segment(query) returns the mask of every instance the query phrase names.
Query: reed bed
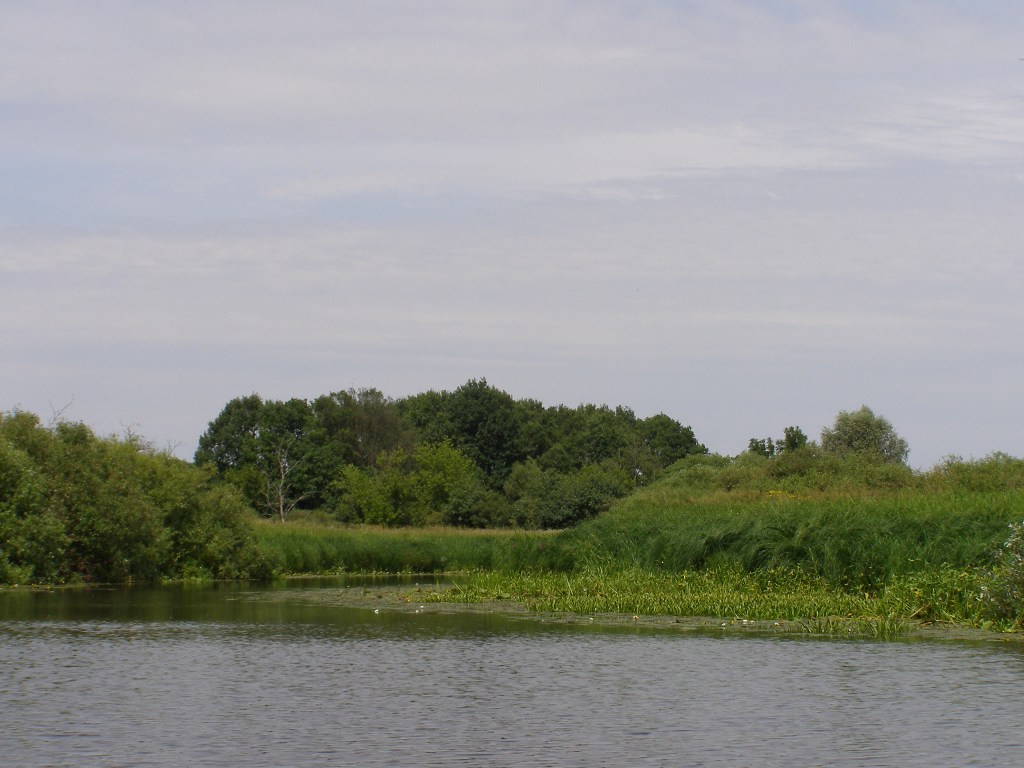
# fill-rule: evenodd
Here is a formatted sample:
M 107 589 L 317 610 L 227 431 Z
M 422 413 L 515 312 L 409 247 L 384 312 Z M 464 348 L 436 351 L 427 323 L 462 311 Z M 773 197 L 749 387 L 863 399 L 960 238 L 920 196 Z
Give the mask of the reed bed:
M 1007 525 L 1020 516 L 1024 503 L 1024 491 L 901 493 L 884 496 L 809 499 L 767 495 L 755 501 L 690 501 L 656 487 L 625 500 L 608 513 L 563 534 L 557 543 L 563 561 L 571 560 L 571 570 L 589 567 L 670 571 L 700 570 L 728 564 L 748 572 L 793 567 L 851 592 L 876 590 L 900 576 L 952 568 L 981 568 L 991 565 L 1006 537 Z
M 268 521 L 257 521 L 254 527 L 257 541 L 271 573 L 278 574 L 388 573 L 433 573 L 476 569 L 510 570 L 525 567 L 552 537 L 552 533 L 503 530 L 474 530 L 443 527 L 419 528 L 390 528 L 370 526 L 346 526 L 296 522 L 283 525 Z

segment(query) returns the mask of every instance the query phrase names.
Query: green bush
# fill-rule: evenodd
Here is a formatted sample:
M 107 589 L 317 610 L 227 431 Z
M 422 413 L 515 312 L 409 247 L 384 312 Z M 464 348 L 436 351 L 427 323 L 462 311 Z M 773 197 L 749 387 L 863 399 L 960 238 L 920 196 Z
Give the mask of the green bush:
M 31 413 L 0 414 L 0 583 L 42 582 L 55 583 L 76 579 L 98 582 L 152 581 L 163 578 L 256 576 L 266 573 L 251 532 L 251 513 L 238 492 L 213 484 L 213 474 L 166 455 L 158 454 L 136 439 L 98 438 L 83 424 L 63 423 L 45 429 Z
M 1008 619 L 1019 624 L 1024 623 L 1024 523 L 1014 523 L 1010 526 L 1010 534 L 999 554 L 994 568 L 988 573 L 983 590 L 984 599 L 991 614 L 1000 619 Z
M 977 460 L 965 460 L 959 457 L 949 457 L 925 475 L 924 479 L 927 484 L 946 489 L 957 489 L 969 491 L 999 491 L 1024 488 L 1024 461 L 998 452 Z

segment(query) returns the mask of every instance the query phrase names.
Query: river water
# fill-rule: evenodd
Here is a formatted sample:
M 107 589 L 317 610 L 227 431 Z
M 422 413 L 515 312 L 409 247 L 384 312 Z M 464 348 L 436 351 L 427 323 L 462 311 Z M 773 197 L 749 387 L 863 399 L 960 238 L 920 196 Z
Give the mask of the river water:
M 496 614 L 407 609 L 340 607 L 322 599 L 337 583 L 265 588 L 241 585 L 0 593 L 0 766 L 202 766 L 259 768 L 313 766 L 777 766 L 1018 766 L 1024 759 L 1024 650 L 1019 643 L 825 641 L 806 639 L 684 633 L 645 627 L 607 627 L 545 622 Z

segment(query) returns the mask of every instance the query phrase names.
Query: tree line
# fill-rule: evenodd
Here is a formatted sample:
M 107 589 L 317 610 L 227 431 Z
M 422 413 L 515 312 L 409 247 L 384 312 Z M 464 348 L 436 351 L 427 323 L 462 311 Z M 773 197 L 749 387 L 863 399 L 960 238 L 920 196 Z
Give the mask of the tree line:
M 98 437 L 86 425 L 56 419 L 45 427 L 34 414 L 16 411 L 0 414 L 0 583 L 152 581 L 163 578 L 235 578 L 268 576 L 275 566 L 255 534 L 254 511 L 282 521 L 298 509 L 309 517 L 392 526 L 451 525 L 469 527 L 567 528 L 598 514 L 616 500 L 662 475 L 689 485 L 709 484 L 724 491 L 760 488 L 772 494 L 811 488 L 875 489 L 917 487 L 917 474 L 906 465 L 908 446 L 887 420 L 866 408 L 838 414 L 833 426 L 822 431 L 820 445 L 796 427 L 787 427 L 781 438 L 752 438 L 746 451 L 733 458 L 709 454 L 690 428 L 662 414 L 640 419 L 629 408 L 592 405 L 546 407 L 536 400 L 518 400 L 480 379 L 451 391 L 431 391 L 394 401 L 375 389 L 341 391 L 307 400 L 274 401 L 251 395 L 230 400 L 202 435 L 193 464 L 161 452 L 134 435 Z M 977 466 L 950 459 L 936 476 L 956 488 L 983 490 L 1019 481 L 1019 461 L 998 456 Z
M 265 400 L 255 393 L 230 400 L 201 436 L 195 456 L 195 465 L 211 467 L 227 482 L 237 487 L 256 510 L 283 521 L 295 509 L 318 510 L 335 520 L 396 526 L 440 524 L 474 527 L 515 526 L 530 528 L 562 528 L 593 516 L 687 455 L 707 452 L 690 428 L 663 414 L 640 419 L 628 407 L 585 404 L 574 408 L 561 405 L 547 407 L 533 399 L 518 399 L 480 379 L 472 379 L 453 391 L 430 391 L 394 400 L 376 389 L 353 389 L 322 395 L 313 399 Z

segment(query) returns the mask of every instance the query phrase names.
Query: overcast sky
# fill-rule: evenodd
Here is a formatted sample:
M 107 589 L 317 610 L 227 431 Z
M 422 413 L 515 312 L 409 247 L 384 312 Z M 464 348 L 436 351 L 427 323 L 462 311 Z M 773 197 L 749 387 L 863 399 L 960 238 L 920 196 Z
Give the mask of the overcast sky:
M 588 2 L 56 2 L 5 0 L 0 9 L 0 410 L 29 409 L 47 421 L 59 410 L 105 434 L 131 429 L 186 458 L 227 400 L 254 392 L 275 400 L 371 386 L 397 397 L 481 378 L 519 398 L 628 405 L 641 417 L 663 412 L 690 426 L 712 452 L 739 454 L 752 436 L 777 436 L 794 424 L 816 439 L 838 412 L 869 405 L 911 443 L 911 465 L 929 467 L 948 455 L 1024 454 L 1024 13 L 1016 0 L 733 2 L 727 0 Z

